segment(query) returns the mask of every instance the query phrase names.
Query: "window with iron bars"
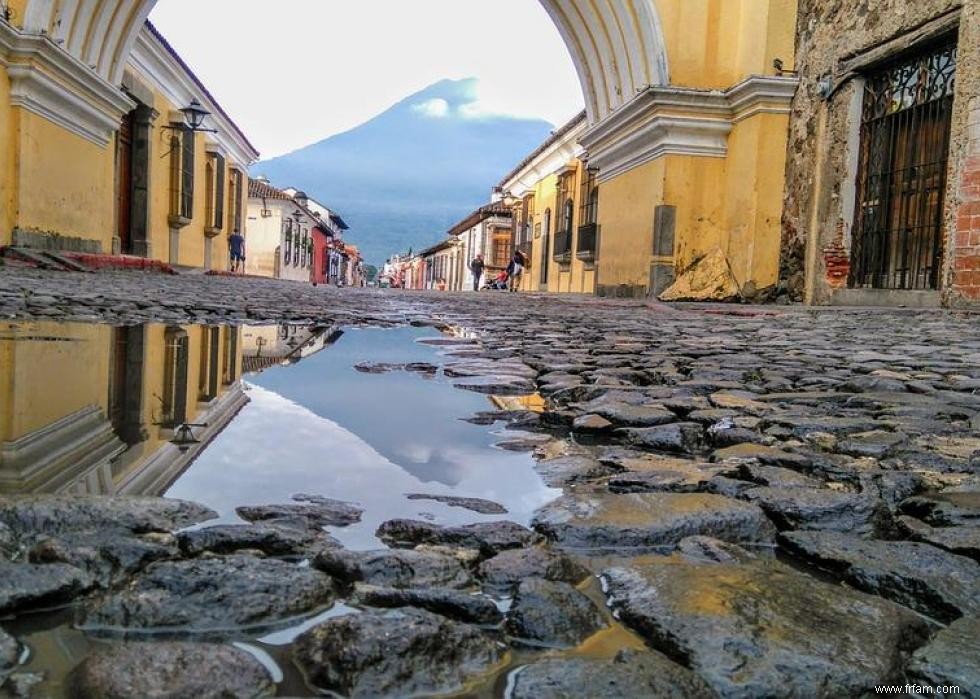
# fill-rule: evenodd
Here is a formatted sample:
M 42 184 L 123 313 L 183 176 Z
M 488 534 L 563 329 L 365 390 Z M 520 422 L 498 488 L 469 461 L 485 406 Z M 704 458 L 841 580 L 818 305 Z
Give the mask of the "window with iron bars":
M 195 132 L 188 128 L 182 127 L 173 129 L 170 144 L 170 190 L 171 196 L 170 211 L 171 217 L 189 220 L 193 219 L 194 175 L 196 146 Z
M 213 229 L 220 230 L 224 228 L 224 204 L 225 182 L 225 158 L 217 153 L 208 153 L 207 158 L 206 199 L 206 227 Z
M 941 266 L 945 191 L 958 49 L 953 38 L 910 54 L 906 54 L 867 75 L 861 125 L 857 194 L 849 285 L 853 288 L 938 290 Z
M 286 265 L 291 265 L 293 245 L 293 221 L 289 218 L 284 219 L 285 242 L 283 260 Z
M 229 207 L 231 211 L 232 232 L 243 233 L 242 219 L 243 187 L 243 175 L 241 171 L 237 169 L 232 169 L 230 178 Z
M 492 266 L 503 268 L 508 267 L 512 253 L 511 243 L 509 233 L 494 233 L 492 239 Z
M 579 226 L 584 226 L 597 223 L 598 197 L 598 186 L 597 179 L 598 171 L 590 167 L 586 164 L 582 180 L 580 196 Z
M 598 170 L 585 164 L 585 168 L 580 191 L 579 218 L 576 255 L 579 259 L 589 262 L 594 261 L 596 252 L 598 227 L 597 222 L 599 187 L 597 180 Z
M 518 229 L 518 243 L 522 245 L 529 243 L 532 238 L 533 223 L 535 212 L 535 200 L 534 195 L 528 195 L 523 198 L 520 206 L 521 210 L 520 226 Z
M 572 198 L 572 190 L 574 173 L 570 172 L 560 176 L 558 180 L 556 202 L 557 217 L 554 238 L 553 253 L 555 260 L 566 261 L 570 256 L 572 248 L 572 230 L 574 214 L 574 202 Z

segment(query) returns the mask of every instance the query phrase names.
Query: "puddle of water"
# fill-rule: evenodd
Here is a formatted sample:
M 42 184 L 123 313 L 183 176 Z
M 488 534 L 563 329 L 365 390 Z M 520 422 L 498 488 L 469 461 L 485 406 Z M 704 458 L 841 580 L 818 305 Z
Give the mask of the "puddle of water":
M 453 346 L 417 342 L 435 331 L 421 328 L 356 329 L 339 336 L 328 329 L 278 326 L 247 328 L 149 325 L 132 328 L 41 322 L 0 325 L 0 443 L 6 454 L 0 465 L 0 493 L 144 494 L 186 498 L 215 508 L 223 522 L 237 522 L 236 506 L 287 502 L 299 492 L 356 502 L 366 509 L 362 523 L 330 532 L 353 550 L 379 547 L 374 531 L 382 521 L 397 517 L 422 518 L 450 525 L 507 518 L 527 525 L 534 511 L 561 493 L 542 484 L 529 455 L 495 448 L 501 432 L 458 419 L 491 409 L 541 409 L 540 398 L 496 398 L 456 389 L 447 378 L 400 371 L 380 375 L 356 372 L 354 365 L 361 362 L 442 364 Z M 69 693 L 69 673 L 101 640 L 73 628 L 71 608 L 3 620 L 3 626 L 27 644 L 32 652 L 20 669 L 47 676 L 38 693 L 56 699 Z M 283 631 L 233 638 L 282 676 L 281 696 L 302 696 L 310 694 L 288 656 L 295 636 L 323 620 L 359 610 L 341 604 Z M 509 511 L 504 515 L 485 515 L 433 501 L 406 499 L 410 493 L 475 497 L 496 501 Z M 504 674 L 474 691 L 479 697 L 496 695 Z M 526 659 L 530 650 L 514 656 Z
M 493 406 L 486 396 L 457 389 L 447 380 L 401 371 L 379 374 L 360 373 L 352 367 L 359 362 L 397 363 L 442 361 L 437 348 L 414 341 L 432 332 L 416 328 L 350 330 L 337 344 L 294 365 L 273 367 L 246 379 L 249 403 L 166 493 L 168 497 L 191 499 L 214 508 L 226 522 L 236 522 L 235 506 L 290 501 L 292 494 L 309 493 L 358 503 L 366 509 L 361 523 L 330 532 L 352 550 L 381 547 L 373 533 L 383 521 L 394 518 L 425 518 L 449 525 L 508 519 L 527 525 L 534 511 L 561 493 L 542 484 L 529 456 L 494 448 L 500 437 L 484 427 L 458 419 Z M 485 515 L 427 500 L 407 500 L 409 493 L 479 497 L 501 503 L 509 514 Z

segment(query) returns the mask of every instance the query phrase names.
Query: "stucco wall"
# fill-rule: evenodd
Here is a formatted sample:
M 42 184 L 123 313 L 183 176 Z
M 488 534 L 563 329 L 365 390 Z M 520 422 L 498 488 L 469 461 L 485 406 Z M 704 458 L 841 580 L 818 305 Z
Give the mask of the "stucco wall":
M 844 80 L 827 102 L 818 96 L 818 83 L 823 76 L 842 77 L 840 63 L 894 40 L 899 48 L 904 38 L 924 25 L 962 6 L 956 90 L 954 102 L 949 193 L 957 192 L 968 149 L 969 105 L 977 96 L 977 0 L 840 0 L 830 3 L 825 0 L 799 0 L 797 66 L 802 82 L 794 101 L 786 169 L 786 187 L 782 223 L 780 277 L 793 297 L 817 303 L 828 303 L 836 288 L 846 283 L 853 219 L 855 189 L 857 133 L 862 91 L 860 80 Z M 947 198 L 947 230 L 943 238 L 951 240 L 952 200 Z M 954 258 L 947 242 L 943 265 L 950 269 Z
M 771 73 L 772 58 L 779 57 L 791 62 L 793 50 L 793 20 L 796 0 L 656 0 L 667 50 L 671 85 L 693 87 L 725 89 L 750 75 Z
M 17 193 L 16 227 L 27 232 L 52 233 L 67 237 L 75 237 L 98 241 L 103 251 L 111 250 L 113 226 L 112 210 L 114 173 L 114 161 L 112 148 L 103 148 L 65 130 L 44 118 L 15 106 L 13 138 L 18 145 L 15 160 L 17 171 L 15 177 Z

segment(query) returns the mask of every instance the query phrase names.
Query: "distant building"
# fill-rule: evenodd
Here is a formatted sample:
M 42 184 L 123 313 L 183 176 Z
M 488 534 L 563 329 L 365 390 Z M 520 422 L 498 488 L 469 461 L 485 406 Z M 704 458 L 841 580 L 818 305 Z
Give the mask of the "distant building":
M 456 262 L 459 258 L 459 242 L 457 238 L 453 237 L 428 248 L 419 254 L 420 262 L 420 269 L 419 274 L 421 278 L 419 288 L 430 290 L 457 290 L 461 282 L 459 266 Z
M 242 329 L 242 374 L 259 373 L 271 367 L 293 365 L 332 344 L 342 333 L 329 326 L 316 325 L 307 327 L 295 325 L 282 324 L 275 326 L 247 326 Z
M 459 241 L 452 263 L 452 290 L 473 290 L 473 279 L 470 264 L 477 254 L 483 254 L 485 265 L 484 280 L 506 269 L 513 253 L 512 232 L 512 210 L 502 201 L 498 200 L 479 208 L 450 229 L 449 236 Z
M 314 229 L 321 225 L 320 219 L 298 199 L 260 179 L 249 179 L 248 228 L 246 236 L 246 274 L 308 282 L 312 281 L 314 270 Z
M 294 198 L 319 219 L 314 240 L 314 255 L 312 279 L 318 283 L 327 283 L 337 286 L 354 286 L 356 273 L 353 267 L 348 273 L 347 268 L 351 266 L 351 255 L 346 252 L 350 246 L 344 241 L 344 236 L 349 227 L 340 214 L 315 199 L 310 197 L 304 192 L 293 187 L 287 187 L 282 191 Z
M 598 245 L 598 225 L 599 189 L 595 175 L 581 159 L 583 153 L 578 141 L 587 126 L 584 111 L 557 131 L 500 182 L 499 190 L 511 205 L 515 244 L 527 257 L 529 264 L 521 281 L 521 290 L 529 291 L 596 293 L 596 261 Z

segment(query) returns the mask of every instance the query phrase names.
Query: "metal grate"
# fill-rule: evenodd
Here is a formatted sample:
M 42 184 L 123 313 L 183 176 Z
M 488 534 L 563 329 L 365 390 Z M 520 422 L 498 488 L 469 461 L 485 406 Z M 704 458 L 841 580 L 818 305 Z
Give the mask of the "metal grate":
M 954 41 L 890 64 L 867 78 L 862 118 L 854 244 L 849 284 L 853 288 L 925 290 L 938 288 L 942 252 L 941 235 L 957 52 Z

